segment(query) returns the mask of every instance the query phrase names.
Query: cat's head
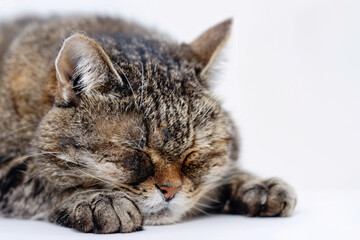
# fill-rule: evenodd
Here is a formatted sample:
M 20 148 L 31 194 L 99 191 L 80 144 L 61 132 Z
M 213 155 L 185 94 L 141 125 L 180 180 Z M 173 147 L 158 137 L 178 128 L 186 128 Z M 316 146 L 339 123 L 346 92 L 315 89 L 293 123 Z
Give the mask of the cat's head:
M 233 166 L 233 162 L 237 156 L 236 132 L 230 118 L 222 108 L 218 100 L 208 89 L 209 68 L 217 54 L 229 35 L 232 20 L 228 20 L 210 29 L 190 44 L 179 45 L 150 35 L 136 36 L 117 35 L 105 36 L 95 36 L 95 40 L 83 34 L 75 34 L 66 39 L 55 62 L 57 85 L 55 89 L 55 103 L 38 128 L 35 146 L 40 152 L 47 153 L 38 163 L 43 164 L 40 175 L 49 178 L 56 186 L 101 189 L 115 189 L 124 191 L 135 200 L 145 216 L 146 224 L 162 224 L 177 221 L 187 212 L 193 209 L 203 209 L 204 199 L 210 199 L 214 189 L 226 182 L 225 178 Z

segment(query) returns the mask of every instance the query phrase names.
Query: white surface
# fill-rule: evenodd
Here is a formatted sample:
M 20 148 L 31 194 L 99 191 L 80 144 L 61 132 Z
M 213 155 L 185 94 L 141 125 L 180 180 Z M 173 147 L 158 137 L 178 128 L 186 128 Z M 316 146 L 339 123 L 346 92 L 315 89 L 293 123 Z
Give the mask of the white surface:
M 355 238 L 360 215 L 358 204 L 359 200 L 360 166 L 360 34 L 360 0 L 272 0 L 246 1 L 146 0 L 97 0 L 75 1 L 71 0 L 53 1 L 0 0 L 0 18 L 8 18 L 34 12 L 48 15 L 54 12 L 60 13 L 93 12 L 122 16 L 163 31 L 181 41 L 190 41 L 207 28 L 233 15 L 235 22 L 232 37 L 225 50 L 228 61 L 223 62 L 215 90 L 224 100 L 224 105 L 233 115 L 240 128 L 243 142 L 241 160 L 244 167 L 262 176 L 280 176 L 293 185 L 299 194 L 300 202 L 294 217 L 285 219 L 252 219 L 234 216 L 205 218 L 174 226 L 146 227 L 146 231 L 125 237 L 136 239 L 154 239 L 162 235 L 171 239 L 184 235 L 193 238 L 234 239 L 271 238 L 276 239 L 303 238 Z M 7 220 L 0 219 L 0 234 L 22 234 L 29 236 L 30 232 L 38 232 L 43 236 L 71 236 L 73 231 L 38 222 Z M 93 236 L 77 234 L 79 238 Z
M 293 216 L 288 218 L 251 218 L 235 215 L 212 215 L 202 217 L 182 223 L 172 225 L 160 226 L 145 226 L 144 231 L 127 234 L 120 234 L 100 235 L 79 233 L 72 229 L 64 228 L 58 226 L 50 223 L 26 220 L 4 219 L 0 219 L 0 239 L 9 239 L 13 240 L 28 239 L 44 240 L 53 239 L 110 239 L 139 240 L 143 239 L 152 240 L 166 239 L 177 240 L 231 240 L 244 239 L 248 240 L 253 239 L 281 240 L 326 239 L 358 239 L 360 232 L 360 222 L 359 218 L 360 210 L 359 204 L 360 200 L 360 192 L 343 191 L 311 192 L 300 192 L 299 197 L 299 204 Z

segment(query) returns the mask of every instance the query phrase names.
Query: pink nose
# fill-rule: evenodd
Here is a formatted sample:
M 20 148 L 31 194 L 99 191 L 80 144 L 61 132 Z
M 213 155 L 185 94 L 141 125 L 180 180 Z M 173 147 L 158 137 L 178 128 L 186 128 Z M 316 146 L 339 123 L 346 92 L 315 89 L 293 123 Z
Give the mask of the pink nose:
M 162 186 L 158 187 L 164 196 L 166 200 L 171 200 L 174 196 L 181 188 L 181 186 L 177 187 L 170 187 L 166 185 L 160 185 Z

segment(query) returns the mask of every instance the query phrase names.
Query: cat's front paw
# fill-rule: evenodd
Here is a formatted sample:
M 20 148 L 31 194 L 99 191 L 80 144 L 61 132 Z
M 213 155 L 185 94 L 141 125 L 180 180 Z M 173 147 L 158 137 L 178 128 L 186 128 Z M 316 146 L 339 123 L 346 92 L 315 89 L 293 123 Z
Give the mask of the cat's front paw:
M 125 195 L 121 193 L 97 193 L 83 198 L 77 199 L 74 204 L 70 205 L 66 204 L 54 212 L 51 217 L 50 220 L 64 226 L 71 227 L 83 232 L 106 233 L 113 233 L 118 232 L 127 233 L 140 230 L 142 229 L 143 217 L 139 209 L 134 202 Z
M 229 204 L 229 212 L 250 216 L 259 216 L 263 217 L 268 216 L 290 216 L 296 204 L 296 195 L 292 187 L 290 186 L 282 180 L 277 178 L 271 178 L 266 180 L 254 179 L 244 183 L 239 186 L 233 186 L 231 198 Z

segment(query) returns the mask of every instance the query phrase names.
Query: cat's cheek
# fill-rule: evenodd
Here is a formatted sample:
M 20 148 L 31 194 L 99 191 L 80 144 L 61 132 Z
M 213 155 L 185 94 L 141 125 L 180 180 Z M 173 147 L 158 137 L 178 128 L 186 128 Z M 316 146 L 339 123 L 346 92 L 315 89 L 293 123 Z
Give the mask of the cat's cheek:
M 201 184 L 201 182 L 202 172 L 203 172 L 201 164 L 197 162 L 193 161 L 186 161 L 182 167 L 182 172 L 186 179 L 190 180 L 192 183 L 192 185 L 197 186 Z

